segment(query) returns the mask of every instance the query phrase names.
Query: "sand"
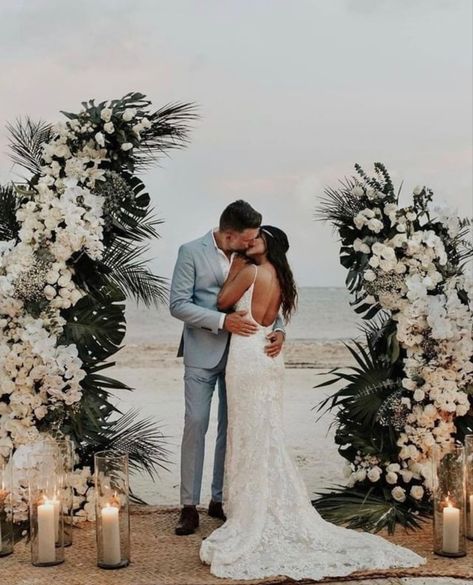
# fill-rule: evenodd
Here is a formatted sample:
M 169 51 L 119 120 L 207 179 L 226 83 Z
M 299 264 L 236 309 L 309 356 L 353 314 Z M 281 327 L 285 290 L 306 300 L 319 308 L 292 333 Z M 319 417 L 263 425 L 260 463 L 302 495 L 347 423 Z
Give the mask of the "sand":
M 309 342 L 287 341 L 284 353 L 286 368 L 285 401 L 285 429 L 288 447 L 302 474 L 310 494 L 334 484 L 343 482 L 343 460 L 338 454 L 330 427 L 333 417 L 327 414 L 317 422 L 318 415 L 313 409 L 323 397 L 335 390 L 335 386 L 319 389 L 312 388 L 327 379 L 326 371 L 337 366 L 348 366 L 354 364 L 353 359 L 341 341 L 321 341 Z M 180 439 L 182 435 L 184 415 L 183 368 L 182 359 L 176 357 L 176 348 L 174 344 L 165 343 L 147 344 L 128 344 L 116 356 L 117 365 L 109 370 L 109 374 L 135 388 L 134 392 L 120 391 L 118 402 L 122 412 L 132 408 L 139 408 L 145 416 L 154 417 L 166 438 L 167 447 L 170 451 L 169 471 L 160 471 L 158 479 L 153 482 L 148 476 L 136 475 L 131 478 L 131 486 L 148 504 L 176 506 L 179 502 Z M 201 502 L 205 505 L 210 497 L 210 487 L 216 426 L 217 395 L 212 404 L 211 420 L 207 437 Z

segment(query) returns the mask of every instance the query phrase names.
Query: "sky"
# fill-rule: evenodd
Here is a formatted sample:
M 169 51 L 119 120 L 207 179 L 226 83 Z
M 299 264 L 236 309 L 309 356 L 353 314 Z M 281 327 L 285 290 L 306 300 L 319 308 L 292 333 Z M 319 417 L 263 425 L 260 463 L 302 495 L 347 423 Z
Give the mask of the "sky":
M 324 189 L 353 174 L 356 161 L 369 170 L 374 161 L 385 162 L 397 186 L 403 181 L 402 201 L 408 204 L 413 187 L 423 183 L 435 190 L 437 202 L 447 201 L 462 216 L 473 216 L 472 117 L 472 1 L 466 0 L 83 0 L 0 0 L 0 183 L 21 179 L 22 171 L 8 160 L 6 123 L 24 115 L 53 122 L 61 119 L 60 110 L 79 111 L 81 100 L 118 98 L 130 91 L 144 92 L 157 108 L 174 101 L 195 102 L 201 118 L 193 124 L 189 146 L 160 161 L 159 165 L 142 175 L 158 215 L 165 220 L 149 254 L 154 272 L 170 278 L 179 245 L 202 235 L 217 224 L 222 209 L 233 200 L 243 197 L 264 215 L 264 222 L 284 228 L 291 242 L 290 259 L 298 286 L 344 286 L 345 270 L 339 264 L 339 241 L 330 225 L 313 219 Z

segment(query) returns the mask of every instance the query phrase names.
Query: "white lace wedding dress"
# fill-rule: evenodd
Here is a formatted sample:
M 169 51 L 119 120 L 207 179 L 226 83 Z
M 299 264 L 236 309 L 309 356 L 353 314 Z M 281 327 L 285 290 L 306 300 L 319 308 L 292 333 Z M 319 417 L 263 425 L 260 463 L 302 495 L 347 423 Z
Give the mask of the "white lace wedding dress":
M 281 353 L 276 359 L 265 356 L 266 335 L 273 327 L 260 327 L 258 333 L 250 337 L 232 335 L 226 373 L 228 405 L 228 428 L 225 473 L 224 508 L 228 520 L 201 543 L 200 559 L 210 566 L 211 573 L 219 577 L 238 579 L 254 579 L 280 575 L 296 579 L 310 578 L 316 580 L 331 576 L 344 576 L 358 570 L 418 566 L 426 560 L 409 550 L 392 544 L 381 537 L 336 526 L 322 519 L 311 503 L 307 490 L 297 469 L 289 456 L 285 446 L 283 428 L 283 385 L 284 365 Z M 236 306 L 238 310 L 247 309 L 251 316 L 252 285 L 244 294 Z

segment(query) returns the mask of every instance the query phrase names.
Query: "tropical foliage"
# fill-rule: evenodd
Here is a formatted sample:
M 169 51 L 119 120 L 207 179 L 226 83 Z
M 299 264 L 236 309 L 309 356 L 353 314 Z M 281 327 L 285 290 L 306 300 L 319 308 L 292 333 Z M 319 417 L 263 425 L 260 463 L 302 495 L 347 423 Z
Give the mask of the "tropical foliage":
M 140 419 L 138 412 L 121 413 L 113 393 L 133 390 L 104 372 L 116 363 L 109 359 L 121 348 L 126 329 L 125 302 L 127 297 L 149 306 L 166 299 L 166 281 L 151 271 L 145 259 L 148 239 L 158 237 L 157 228 L 161 221 L 155 217 L 144 184 L 135 173 L 146 168 L 172 149 L 182 147 L 188 142 L 189 126 L 196 116 L 193 104 L 170 104 L 154 112 L 144 94 L 130 93 L 122 98 L 96 104 L 94 100 L 83 102 L 80 113 L 63 112 L 66 121 L 54 126 L 27 118 L 9 126 L 12 161 L 28 172 L 23 183 L 0 187 L 0 457 L 5 457 L 10 449 L 18 452 L 42 433 L 70 437 L 74 442 L 78 462 L 75 481 L 77 513 L 90 517 L 94 508 L 88 504 L 90 468 L 94 451 L 113 448 L 129 452 L 132 470 L 143 469 L 153 477 L 167 462 L 166 439 L 153 421 Z M 26 502 L 18 498 L 16 519 L 26 518 Z
M 353 367 L 331 369 L 329 380 L 315 387 L 320 388 L 336 384 L 340 388 L 317 406 L 319 413 L 332 412 L 335 417 L 335 438 L 340 454 L 346 459 L 348 484 L 318 495 L 314 504 L 328 520 L 374 531 L 386 528 L 393 532 L 397 523 L 415 529 L 430 512 L 431 458 L 434 448 L 447 453 L 454 442 L 463 440 L 465 434 L 473 431 L 473 344 L 472 339 L 473 283 L 466 266 L 473 255 L 469 220 L 459 218 L 447 209 L 434 205 L 432 191 L 423 185 L 414 188 L 412 204 L 406 207 L 399 206 L 399 196 L 384 165 L 376 162 L 374 176 L 369 176 L 356 164 L 357 176 L 344 181 L 339 189 L 327 189 L 317 212 L 317 219 L 332 223 L 341 240 L 340 262 L 347 269 L 346 286 L 354 298 L 350 303 L 365 322 L 363 328 L 364 342 L 355 339 L 347 347 L 357 364 Z

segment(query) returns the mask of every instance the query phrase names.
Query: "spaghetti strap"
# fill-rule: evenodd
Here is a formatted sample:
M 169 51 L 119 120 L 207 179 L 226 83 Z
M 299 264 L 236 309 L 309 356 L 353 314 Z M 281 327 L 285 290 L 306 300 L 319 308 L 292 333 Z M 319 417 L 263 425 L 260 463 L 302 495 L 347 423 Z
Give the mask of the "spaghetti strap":
M 257 274 L 257 265 L 254 265 L 255 271 L 255 272 L 253 280 L 252 285 L 254 285 L 256 280 Z
M 252 302 L 253 298 L 254 286 L 256 280 L 257 274 L 257 267 L 258 266 L 254 265 L 255 269 L 254 276 L 252 283 L 249 288 L 250 293 L 249 298 L 248 309 L 250 317 L 256 322 L 256 321 L 253 316 L 252 309 Z

